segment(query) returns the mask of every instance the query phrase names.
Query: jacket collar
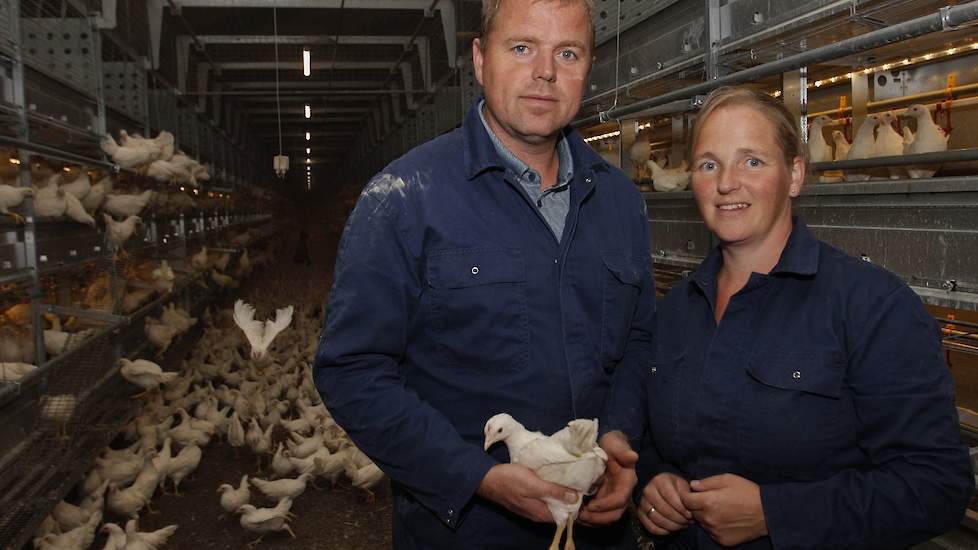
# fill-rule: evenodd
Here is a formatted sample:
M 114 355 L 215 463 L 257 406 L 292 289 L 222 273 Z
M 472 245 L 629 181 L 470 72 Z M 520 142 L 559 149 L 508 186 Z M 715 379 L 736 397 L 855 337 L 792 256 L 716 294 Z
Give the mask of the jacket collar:
M 466 178 L 470 180 L 484 172 L 492 169 L 505 170 L 505 164 L 497 152 L 481 120 L 478 108 L 484 98 L 480 96 L 475 99 L 464 117 L 461 130 L 463 143 L 463 162 Z M 578 167 L 585 168 L 589 171 L 603 166 L 610 171 L 610 166 L 589 146 L 585 143 L 577 131 L 569 126 L 561 130 L 569 146 L 575 169 L 575 176 L 581 172 Z
M 782 274 L 804 276 L 810 276 L 817 273 L 820 249 L 820 243 L 800 216 L 792 215 L 792 221 L 793 225 L 791 233 L 778 262 L 771 271 L 770 275 Z M 705 292 L 715 286 L 717 276 L 722 264 L 721 245 L 716 245 L 701 264 L 690 276 L 691 280 Z

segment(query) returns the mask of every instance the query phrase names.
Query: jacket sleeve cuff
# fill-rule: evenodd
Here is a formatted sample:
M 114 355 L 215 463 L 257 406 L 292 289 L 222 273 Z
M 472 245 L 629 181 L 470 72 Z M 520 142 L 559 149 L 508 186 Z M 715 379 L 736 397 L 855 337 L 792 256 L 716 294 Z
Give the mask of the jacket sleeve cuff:
M 428 508 L 445 524 L 452 529 L 457 529 L 464 519 L 470 509 L 477 490 L 486 474 L 497 462 L 492 456 L 474 448 L 472 452 L 459 456 L 456 463 L 458 470 L 453 477 L 463 480 L 451 494 L 437 496 L 429 494 L 414 494 L 419 501 Z
M 785 514 L 782 505 L 783 497 L 778 485 L 762 485 L 760 488 L 761 502 L 768 533 L 771 543 L 773 549 L 784 548 L 788 546 L 786 530 L 789 529 L 785 524 Z

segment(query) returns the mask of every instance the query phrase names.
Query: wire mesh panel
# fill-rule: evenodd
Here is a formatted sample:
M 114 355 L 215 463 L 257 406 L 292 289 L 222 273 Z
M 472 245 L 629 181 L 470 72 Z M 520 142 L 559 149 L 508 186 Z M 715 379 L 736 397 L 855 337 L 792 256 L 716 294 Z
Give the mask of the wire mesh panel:
M 14 24 L 13 18 L 15 17 L 14 10 L 14 0 L 0 0 L 0 51 L 9 53 L 14 51 L 14 41 L 15 37 L 13 32 Z
M 145 74 L 140 64 L 133 61 L 120 61 L 116 62 L 103 62 L 103 68 L 105 95 L 106 104 L 113 109 L 117 110 L 136 121 L 142 121 L 146 119 L 145 83 Z
M 670 5 L 676 3 L 677 0 L 635 0 L 628 2 L 617 0 L 595 0 L 595 7 L 592 17 L 595 29 L 595 43 L 599 44 L 614 37 L 620 28 L 621 33 L 638 24 L 652 15 Z M 620 26 L 615 18 L 620 15 Z
M 30 8 L 25 1 L 21 21 L 21 40 L 24 63 L 51 77 L 60 81 L 93 97 L 97 92 L 96 61 L 93 53 L 94 37 L 90 22 L 86 18 L 66 16 L 59 13 L 44 13 L 44 9 L 39 6 Z M 42 12 L 40 17 L 31 16 L 38 11 Z
M 149 112 L 150 124 L 154 131 L 168 130 L 176 135 L 176 131 L 179 123 L 177 112 L 177 99 L 170 90 L 155 89 L 150 91 L 149 96 Z
M 460 74 L 461 92 L 461 102 L 463 110 L 468 108 L 475 98 L 483 94 L 482 88 L 475 77 L 473 68 L 471 63 L 464 63 L 459 70 Z
M 437 134 L 441 134 L 447 132 L 460 125 L 464 113 L 460 101 L 460 87 L 446 86 L 441 88 L 436 92 L 435 97 L 434 110 L 435 108 Z

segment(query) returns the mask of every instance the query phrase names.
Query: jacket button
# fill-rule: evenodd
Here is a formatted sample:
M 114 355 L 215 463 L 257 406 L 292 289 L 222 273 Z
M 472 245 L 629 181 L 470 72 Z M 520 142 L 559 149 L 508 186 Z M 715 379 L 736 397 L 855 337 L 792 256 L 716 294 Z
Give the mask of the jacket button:
M 447 512 L 447 515 L 451 517 L 454 513 L 454 511 L 453 509 L 449 509 Z
M 480 271 L 478 267 L 477 266 L 473 266 L 471 269 L 472 276 L 473 275 L 478 275 Z
M 794 371 L 792 375 L 794 379 L 799 379 L 801 378 L 801 374 L 800 371 Z
M 650 372 L 651 374 L 655 374 L 657 371 L 657 367 L 651 367 Z
M 591 179 L 590 177 L 586 177 L 585 179 L 585 183 L 591 183 Z

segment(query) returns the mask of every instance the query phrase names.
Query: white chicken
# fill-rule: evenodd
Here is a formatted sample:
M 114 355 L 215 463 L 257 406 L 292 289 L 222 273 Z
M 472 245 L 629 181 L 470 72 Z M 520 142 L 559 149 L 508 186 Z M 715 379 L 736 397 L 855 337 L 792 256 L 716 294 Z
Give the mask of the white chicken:
M 60 177 L 57 175 L 53 175 L 46 184 L 41 187 L 36 187 L 33 192 L 33 202 L 35 215 L 39 217 L 58 218 L 65 214 L 67 207 L 64 190 L 56 182 Z
M 120 373 L 126 380 L 146 390 L 158 389 L 161 384 L 166 384 L 174 380 L 179 376 L 179 372 L 164 372 L 159 365 L 149 360 L 139 359 L 133 361 L 126 358 L 120 358 L 118 362 L 121 366 Z
M 299 496 L 305 491 L 308 482 L 312 477 L 312 473 L 303 473 L 293 480 L 288 478 L 271 481 L 259 478 L 255 478 L 251 480 L 252 484 L 262 493 L 271 499 L 277 501 L 283 498 L 287 497 L 293 500 Z
M 854 138 L 846 157 L 847 160 L 861 159 L 870 158 L 875 150 L 875 136 L 874 131 L 876 127 L 880 122 L 880 116 L 875 114 L 868 115 L 859 128 Z M 865 169 L 848 169 L 844 170 L 844 179 L 847 181 L 865 181 L 870 179 L 870 170 Z
M 223 484 L 218 487 L 217 492 L 221 493 L 220 502 L 223 509 L 230 513 L 234 513 L 241 507 L 250 503 L 250 496 L 248 475 L 243 475 L 236 490 L 231 484 Z
M 135 517 L 145 507 L 149 504 L 151 496 L 146 494 L 140 487 L 132 486 L 126 489 L 121 489 L 115 484 L 110 484 L 108 496 L 106 501 L 107 509 L 117 515 L 128 517 Z
M 195 445 L 191 445 L 184 448 L 170 461 L 166 475 L 173 483 L 174 487 L 174 495 L 179 497 L 179 484 L 184 479 L 198 467 L 202 454 L 201 448 Z
M 142 224 L 142 219 L 138 216 L 134 215 L 128 216 L 123 222 L 117 222 L 113 217 L 108 214 L 103 213 L 103 218 L 105 222 L 107 237 L 117 250 L 121 250 L 124 244 L 133 234 L 138 224 Z
M 809 157 L 810 163 L 832 161 L 832 148 L 825 138 L 823 131 L 825 126 L 833 124 L 834 121 L 828 116 L 822 115 L 814 119 L 811 123 L 809 129 L 809 139 L 808 143 Z
M 877 127 L 876 136 L 873 153 L 873 157 L 899 156 L 903 154 L 904 143 L 904 139 L 902 135 L 896 132 L 892 125 L 897 117 L 891 112 L 886 112 L 879 116 L 879 123 Z M 897 166 L 891 166 L 882 170 L 885 174 L 880 175 L 887 175 L 892 179 L 900 179 L 906 176 L 906 171 L 903 167 Z
M 42 395 L 39 401 L 41 407 L 40 412 L 41 417 L 47 420 L 60 424 L 59 436 L 63 437 L 67 437 L 65 430 L 67 422 L 72 418 L 77 405 L 77 398 L 70 394 L 58 394 L 56 395 Z
M 104 201 L 105 197 L 113 188 L 112 180 L 107 177 L 92 185 L 88 193 L 81 199 L 82 204 L 86 210 L 91 214 L 95 213 Z
M 27 196 L 31 196 L 33 192 L 32 187 L 15 187 L 4 184 L 0 184 L 0 214 L 11 217 L 18 223 L 23 224 L 25 220 L 21 215 L 15 213 L 9 212 L 9 208 L 14 208 L 20 205 Z
M 171 291 L 174 285 L 175 278 L 175 274 L 166 259 L 164 259 L 159 263 L 161 264 L 150 273 L 153 280 L 153 285 L 159 292 L 164 293 Z
M 267 533 L 285 530 L 294 538 L 296 538 L 294 533 L 286 522 L 290 515 L 292 500 L 286 496 L 273 508 L 257 508 L 249 504 L 240 507 L 237 512 L 241 514 L 240 525 L 247 530 L 260 534 L 259 538 L 251 542 L 249 547 L 259 543 Z
M 629 149 L 629 157 L 636 171 L 636 181 L 648 176 L 648 171 L 647 162 L 649 162 L 651 155 L 651 145 L 647 138 L 644 131 L 639 131 L 635 141 Z
M 164 545 L 179 527 L 175 524 L 170 525 L 152 532 L 138 532 L 138 518 L 132 518 L 127 522 L 125 531 L 126 539 L 125 550 L 155 550 Z
M 139 194 L 110 194 L 106 195 L 103 208 L 112 214 L 124 218 L 135 215 L 139 215 L 152 198 L 154 192 L 151 190 L 146 190 Z
M 666 192 L 669 191 L 685 190 L 689 185 L 691 174 L 688 170 L 685 160 L 676 168 L 667 169 L 660 167 L 654 160 L 650 160 L 646 162 L 652 173 L 653 187 L 656 191 Z
M 40 538 L 33 541 L 35 548 L 41 550 L 86 550 L 93 543 L 95 536 L 95 531 L 102 518 L 102 514 L 100 511 L 91 515 L 88 522 L 62 534 L 56 534 L 50 533 Z
M 82 170 L 73 181 L 63 184 L 62 186 L 66 193 L 70 194 L 80 201 L 90 192 L 92 185 L 89 177 L 86 171 Z
M 100 532 L 107 535 L 107 539 L 104 546 L 103 545 L 102 550 L 124 550 L 126 545 L 126 536 L 123 528 L 116 524 L 112 523 L 106 523 L 101 527 Z
M 912 155 L 944 151 L 948 149 L 949 136 L 943 129 L 934 122 L 926 105 L 911 105 L 904 115 L 915 119 L 917 131 L 914 133 L 905 125 L 903 129 L 904 143 L 904 154 Z M 940 165 L 917 165 L 906 168 L 909 176 L 914 179 L 931 177 L 940 169 Z
M 156 319 L 148 316 L 144 320 L 144 331 L 149 341 L 158 348 L 156 356 L 159 357 L 164 354 L 171 344 L 173 339 L 178 333 L 176 328 L 162 323 Z
M 31 372 L 36 370 L 36 366 L 31 364 L 18 362 L 0 362 L 0 381 L 18 381 Z
M 573 548 L 573 524 L 577 516 L 583 497 L 604 472 L 607 456 L 597 444 L 598 420 L 576 419 L 568 423 L 567 427 L 548 437 L 539 432 L 530 432 L 508 414 L 500 413 L 489 419 L 485 426 L 484 448 L 488 450 L 494 443 L 502 441 L 507 446 L 512 463 L 523 465 L 535 471 L 541 478 L 577 491 L 580 495 L 574 504 L 552 499 L 544 499 L 558 528 L 549 549 L 557 550 L 564 529 L 568 533 L 566 546 Z
M 277 335 L 290 325 L 294 309 L 291 305 L 277 310 L 275 319 L 262 322 L 254 319 L 255 308 L 241 300 L 236 300 L 234 308 L 234 320 L 237 325 L 244 333 L 247 338 L 252 350 L 252 357 L 261 358 L 265 356 L 270 345 Z
M 846 137 L 844 132 L 839 130 L 834 130 L 832 134 L 835 147 L 835 151 L 833 160 L 838 161 L 848 158 L 848 155 L 851 145 Z
M 353 486 L 366 492 L 368 502 L 372 502 L 376 499 L 372 489 L 384 479 L 384 474 L 377 465 L 371 462 L 362 466 L 358 466 L 351 455 L 345 453 L 342 458 L 343 469 Z

